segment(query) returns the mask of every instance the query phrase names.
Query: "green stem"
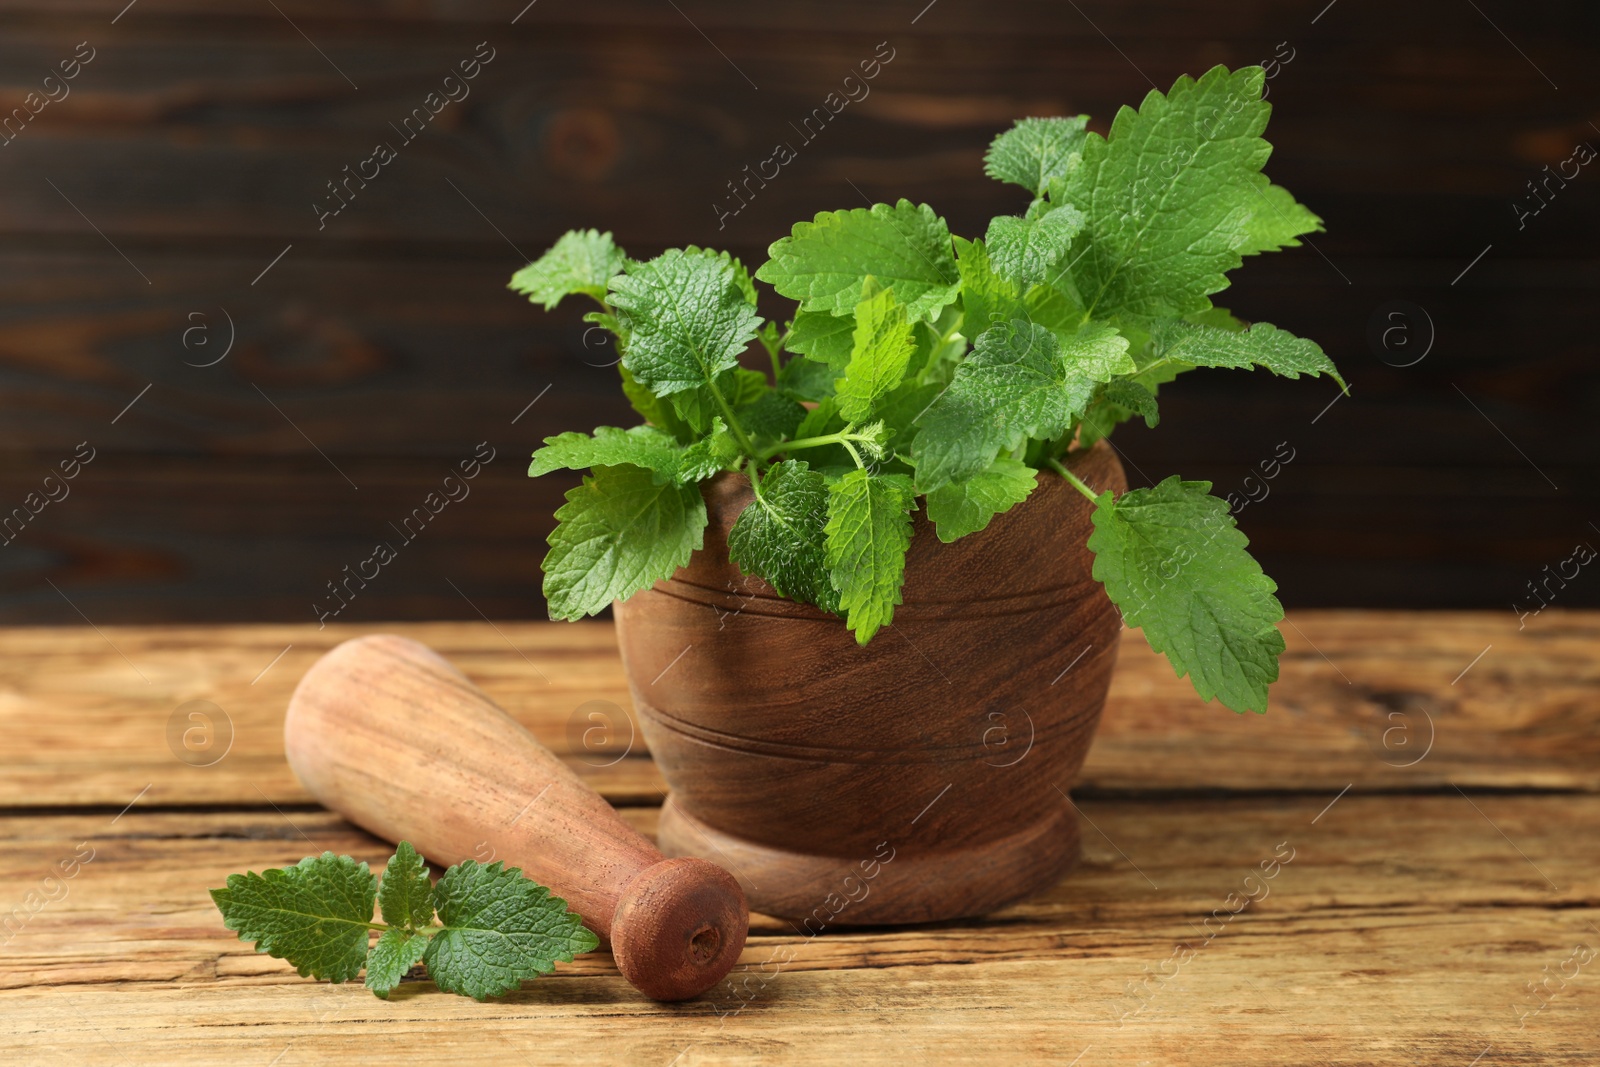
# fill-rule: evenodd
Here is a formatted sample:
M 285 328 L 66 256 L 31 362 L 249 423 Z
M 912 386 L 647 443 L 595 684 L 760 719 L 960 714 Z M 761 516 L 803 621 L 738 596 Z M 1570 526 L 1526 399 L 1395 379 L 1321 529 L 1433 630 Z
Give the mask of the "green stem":
M 853 445 L 857 443 L 865 443 L 873 439 L 865 435 L 851 432 L 848 428 L 831 434 L 780 442 L 762 451 L 759 456 L 760 460 L 765 461 L 775 454 L 836 444 L 841 445 L 855 457 L 858 465 L 863 465 Z
M 837 432 L 832 434 L 781 442 L 761 452 L 758 458 L 765 460 L 778 453 L 820 447 L 833 444 L 843 444 L 845 440 L 844 432 Z
M 448 928 L 444 926 L 431 924 L 412 929 L 412 933 L 431 937 Z M 371 930 L 382 932 L 387 932 L 394 929 L 409 929 L 401 927 L 397 927 L 381 923 L 370 923 L 364 924 Z
M 852 457 L 858 469 L 864 469 L 865 466 L 857 450 L 849 440 L 841 439 L 840 443 Z
M 746 455 L 752 458 L 761 458 L 753 443 L 735 417 L 731 407 L 718 387 L 714 378 L 708 378 L 708 384 L 714 398 L 722 411 L 735 438 Z
M 1092 502 L 1098 502 L 1099 496 L 1090 487 L 1070 471 L 1058 460 L 1054 458 L 1050 458 L 1045 461 L 1051 467 L 1088 499 Z

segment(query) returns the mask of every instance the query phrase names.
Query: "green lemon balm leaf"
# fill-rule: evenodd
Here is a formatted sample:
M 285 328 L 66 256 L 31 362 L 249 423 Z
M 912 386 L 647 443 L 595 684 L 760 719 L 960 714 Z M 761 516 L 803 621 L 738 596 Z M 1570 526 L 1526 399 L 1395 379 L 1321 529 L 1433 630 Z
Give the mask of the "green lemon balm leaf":
M 1109 491 L 1098 498 L 1088 545 L 1095 554 L 1093 573 L 1122 611 L 1128 626 L 1141 628 L 1151 648 L 1166 655 L 1179 677 L 1188 674 L 1196 691 L 1204 700 L 1217 699 L 1236 712 L 1267 710 L 1267 686 L 1278 678 L 1278 657 L 1286 646 L 1277 626 L 1284 613 L 1275 595 L 1276 586 L 1246 550 L 1249 541 L 1237 528 L 1226 503 L 1209 494 L 1210 482 L 1184 481 L 1173 475 L 1153 488 L 1130 490 L 1115 500 Z
M 731 268 L 733 281 L 746 302 L 753 306 L 757 303 L 757 295 L 750 273 L 740 260 L 729 252 L 703 248 L 692 244 L 685 247 L 683 251 L 688 255 L 702 255 L 718 260 Z
M 1037 197 L 1044 195 L 1051 180 L 1065 175 L 1081 151 L 1086 135 L 1087 115 L 1072 117 L 1025 118 L 1016 121 L 1013 128 L 998 135 L 993 141 L 985 156 L 985 173 L 997 180 L 1021 186 Z
M 678 457 L 678 466 L 675 476 L 676 480 L 684 484 L 702 481 L 731 466 L 740 454 L 737 444 L 720 416 L 713 416 L 708 434 L 683 450 Z
M 1267 251 L 1275 251 L 1285 247 L 1299 247 L 1301 243 L 1298 238 L 1305 234 L 1324 231 L 1322 219 L 1297 202 L 1290 192 L 1277 184 L 1258 189 L 1259 201 L 1246 224 L 1247 240 L 1238 250 L 1243 255 L 1256 254 Z
M 528 470 L 529 476 L 538 476 L 560 469 L 581 470 L 596 466 L 612 466 L 628 464 L 650 471 L 658 481 L 669 481 L 678 476 L 684 450 L 671 434 L 650 426 L 635 426 L 625 430 L 613 427 L 598 427 L 592 435 L 569 432 L 546 438 L 544 446 L 534 453 Z
M 783 596 L 810 603 L 836 615 L 840 610 L 838 593 L 832 585 L 827 562 L 825 527 L 828 515 L 828 489 L 823 477 L 802 460 L 787 460 L 775 464 L 760 476 L 760 492 L 735 521 L 728 538 L 730 559 L 746 573 L 762 578 Z
M 800 310 L 793 321 L 786 345 L 790 351 L 807 356 L 812 360 L 829 365 L 835 372 L 835 377 L 843 373 L 853 351 L 855 322 L 852 316 L 839 316 L 826 312 L 811 312 Z
M 1067 384 L 1056 337 L 1042 326 L 1018 319 L 986 329 L 975 341 L 973 351 L 958 367 L 950 385 L 927 410 L 912 446 L 918 489 L 928 494 L 954 481 L 964 481 L 988 467 L 1003 449 L 1018 447 L 1027 437 L 1049 437 L 1064 432 L 1077 406 L 1087 402 L 1092 383 L 1076 406 L 1076 392 Z
M 548 889 L 524 877 L 521 871 L 496 862 L 485 866 L 470 860 L 451 868 L 434 888 L 434 904 L 443 929 L 432 937 L 424 956 L 430 976 L 441 989 L 481 1000 L 515 990 L 523 980 L 550 973 L 558 960 L 570 962 L 575 955 L 595 949 L 597 939 L 567 907 L 565 900 L 551 895 Z
M 832 581 L 848 624 L 859 644 L 866 644 L 877 630 L 891 621 L 894 607 L 900 604 L 906 553 L 911 539 L 911 513 L 915 507 L 915 491 L 909 478 L 899 474 L 874 475 L 858 467 L 829 485 L 828 517 L 826 527 L 826 557 Z
M 659 484 L 650 471 L 634 466 L 602 466 L 566 495 L 566 502 L 556 513 L 557 525 L 549 537 L 550 550 L 544 561 L 544 591 L 552 618 L 575 619 L 598 612 L 614 600 L 623 599 L 671 575 L 702 545 L 707 518 L 705 503 L 697 485 Z
M 1344 388 L 1345 384 L 1332 362 L 1315 342 L 1297 337 L 1268 323 L 1256 323 L 1241 331 L 1174 320 L 1163 320 L 1152 325 L 1152 351 L 1160 361 L 1216 368 L 1247 368 L 1258 366 L 1284 377 L 1296 378 L 1302 374 L 1330 376 Z
M 1147 427 L 1153 428 L 1159 421 L 1159 411 L 1155 392 L 1136 378 L 1124 378 L 1111 381 L 1102 387 L 1082 416 L 1077 438 L 1077 448 L 1086 450 L 1109 435 L 1115 427 L 1137 415 L 1142 417 Z
M 768 389 L 754 401 L 737 409 L 735 414 L 740 424 L 758 447 L 772 445 L 792 435 L 807 413 L 803 405 L 786 394 Z
M 625 272 L 611 279 L 611 301 L 627 336 L 622 363 L 635 379 L 660 397 L 710 385 L 721 372 L 735 368 L 739 355 L 757 335 L 760 319 L 737 280 L 736 263 L 726 256 L 699 250 L 691 253 L 674 249 L 644 263 L 630 263 Z
M 1049 280 L 1057 265 L 1067 255 L 1073 239 L 1083 226 L 1084 214 L 1070 205 L 1063 205 L 1035 219 L 1002 216 L 992 219 L 986 235 L 988 252 L 995 273 L 1017 285 L 1024 292 L 1033 286 Z
M 611 234 L 592 230 L 571 231 L 562 236 L 544 255 L 515 273 L 508 287 L 527 296 L 531 302 L 541 304 L 547 310 L 553 309 L 565 296 L 583 293 L 603 302 L 609 280 L 622 271 L 626 260 L 624 253 L 615 244 Z
M 398 927 L 386 930 L 373 945 L 367 954 L 365 986 L 378 997 L 386 998 L 411 968 L 423 960 L 430 939 L 427 934 L 412 933 Z
M 623 393 L 635 411 L 652 425 L 671 433 L 676 440 L 685 442 L 697 436 L 692 428 L 679 417 L 670 399 L 660 398 L 635 379 L 627 369 L 619 363 L 618 368 Z
M 975 339 L 990 327 L 1008 322 L 1014 318 L 1029 318 L 1024 308 L 1016 285 L 998 274 L 984 241 L 969 241 L 957 236 L 956 243 L 958 268 L 962 282 L 961 304 L 963 313 L 961 330 L 969 337 Z
M 818 402 L 835 395 L 835 385 L 838 374 L 825 364 L 812 359 L 792 359 L 783 364 L 777 379 L 778 390 L 784 395 L 801 402 Z M 836 319 L 826 315 L 831 321 L 848 322 L 852 320 Z
M 1063 433 L 1088 404 L 1098 383 L 1135 369 L 1127 350 L 1127 340 L 1106 324 L 1089 323 L 1075 336 L 1062 340 L 1039 324 L 1018 319 L 990 328 L 978 337 L 971 354 L 959 365 L 950 386 L 927 411 L 911 447 L 919 490 L 927 494 L 949 483 L 969 479 L 990 466 L 1002 449 L 1016 449 L 1028 438 L 1050 438 Z
M 915 346 L 913 328 L 904 306 L 897 301 L 893 289 L 884 289 L 863 299 L 855 308 L 852 356 L 836 389 L 840 413 L 851 423 L 863 422 L 870 417 L 875 406 L 904 379 Z
M 1264 75 L 1258 66 L 1230 72 L 1219 65 L 1197 80 L 1180 77 L 1167 95 L 1152 89 L 1136 111 L 1125 106 L 1117 113 L 1107 137 L 1090 134 L 1084 142 L 1081 162 L 1053 185 L 1050 198 L 1071 203 L 1087 216 L 1074 255 L 1073 275 L 1079 291 L 1097 318 L 1138 320 L 1179 315 L 1205 308 L 1207 296 L 1226 287 L 1225 272 L 1238 267 L 1267 179 L 1260 173 L 1271 147 L 1261 136 L 1271 108 L 1261 98 Z
M 964 481 L 949 483 L 927 495 L 927 516 L 935 523 L 937 535 L 942 542 L 948 543 L 986 528 L 994 515 L 1002 513 L 1024 500 L 1036 486 L 1037 473 L 1018 459 L 1003 456 L 984 470 Z
M 412 931 L 428 926 L 433 920 L 432 891 L 428 868 L 410 843 L 402 841 L 383 873 L 378 892 L 378 902 L 384 922 L 390 926 Z
M 365 962 L 377 887 L 368 865 L 326 851 L 319 856 L 306 858 L 293 867 L 230 875 L 225 887 L 209 891 L 228 928 L 237 932 L 240 940 L 256 942 L 256 950 L 284 960 L 295 966 L 299 974 L 338 983 L 355 978 Z
M 934 317 L 940 309 L 956 300 L 960 287 L 948 226 L 930 207 L 902 199 L 893 207 L 880 203 L 871 208 L 819 213 L 812 222 L 795 223 L 790 236 L 780 239 L 769 248 L 770 259 L 756 273 L 756 277 L 771 284 L 781 295 L 801 302 L 801 310 L 843 316 L 852 315 L 868 275 L 893 290 L 913 321 Z

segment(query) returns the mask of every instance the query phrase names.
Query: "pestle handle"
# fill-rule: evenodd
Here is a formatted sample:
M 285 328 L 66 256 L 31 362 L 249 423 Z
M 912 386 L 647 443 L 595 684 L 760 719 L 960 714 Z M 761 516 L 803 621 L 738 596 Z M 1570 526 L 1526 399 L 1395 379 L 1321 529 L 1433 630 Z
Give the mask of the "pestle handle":
M 446 660 L 420 643 L 393 635 L 374 635 L 344 642 L 321 657 L 304 676 L 291 698 L 285 725 L 286 757 L 297 776 L 322 804 L 390 842 L 405 839 L 436 863 L 501 860 L 547 886 L 611 946 L 619 969 L 629 982 L 655 1000 L 692 998 L 721 981 L 739 957 L 749 926 L 744 892 L 725 870 L 702 859 L 666 859 L 648 839 L 622 821 L 613 808 Z

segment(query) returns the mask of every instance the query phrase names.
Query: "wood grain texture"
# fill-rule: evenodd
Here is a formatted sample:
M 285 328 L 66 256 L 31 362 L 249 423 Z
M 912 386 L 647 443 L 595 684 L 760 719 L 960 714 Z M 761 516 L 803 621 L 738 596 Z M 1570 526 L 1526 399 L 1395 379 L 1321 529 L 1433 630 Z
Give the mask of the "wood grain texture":
M 1178 792 L 1336 790 L 1354 782 L 1363 789 L 1518 788 L 1600 791 L 1600 709 L 1593 697 L 1600 680 L 1600 614 L 1551 609 L 1520 630 L 1513 613 L 1292 612 L 1284 628 L 1287 648 L 1267 716 L 1240 716 L 1201 702 L 1135 632 L 1124 632 L 1106 712 L 1076 788 L 1087 795 L 1160 789 Z M 296 681 L 322 652 L 369 629 L 332 624 L 320 632 L 314 626 L 34 628 L 0 629 L 0 787 L 0 807 L 87 805 L 119 809 L 148 786 L 145 804 L 302 805 L 310 800 L 282 760 L 283 713 Z M 437 649 L 613 804 L 659 803 L 665 790 L 628 713 L 632 705 L 609 624 L 478 623 L 383 625 Z M 169 748 L 167 730 L 180 706 L 199 699 L 213 703 L 232 725 L 232 747 L 210 767 L 186 765 Z M 1075 653 L 1055 649 L 1050 662 L 1060 671 Z M 192 760 L 209 761 L 219 749 L 200 744 Z M 210 743 L 222 744 L 224 720 L 218 717 Z
M 721 862 L 739 876 L 755 909 L 805 921 L 824 899 L 852 925 L 933 921 L 985 914 L 1058 880 L 1077 858 L 1076 817 L 1060 802 L 1088 752 L 1111 680 L 1122 619 L 1092 575 L 1093 556 L 1086 547 L 1094 507 L 1059 475 L 1045 471 L 1025 505 L 993 517 L 985 529 L 946 545 L 924 513 L 915 513 L 893 620 L 863 647 L 838 617 L 782 597 L 764 581 L 746 578 L 728 559 L 728 537 L 754 494 L 743 475 L 723 475 L 705 488 L 708 517 L 703 546 L 676 574 L 614 607 L 620 651 L 643 736 L 671 791 L 659 833 L 664 852 Z M 1127 485 L 1115 454 L 1103 444 L 1071 461 L 1076 475 L 1097 488 L 1120 493 Z M 1083 659 L 1071 672 L 1039 659 L 1041 647 Z
M 1200 706 L 1130 632 L 1077 805 L 1085 827 L 1081 862 L 1064 882 L 981 921 L 851 930 L 834 921 L 819 932 L 757 914 L 737 968 L 705 998 L 677 1005 L 652 1005 L 629 988 L 606 953 L 593 953 L 493 1004 L 437 994 L 419 971 L 386 1003 L 358 987 L 310 983 L 226 931 L 204 891 L 234 872 L 283 865 L 326 848 L 381 865 L 390 847 L 304 800 L 276 747 L 289 690 L 311 660 L 354 628 L 266 627 L 0 630 L 0 785 L 0 1059 L 27 1064 L 353 1063 L 415 1055 L 419 1045 L 454 1059 L 513 1056 L 578 1063 L 904 1063 L 908 1052 L 932 1061 L 1336 1065 L 1591 1064 L 1600 1054 L 1600 978 L 1578 949 L 1600 947 L 1600 867 L 1589 844 L 1600 830 L 1595 727 L 1600 614 L 1550 611 L 1521 631 L 1501 615 L 1294 613 L 1274 712 L 1242 718 Z M 628 700 L 609 625 L 390 625 L 442 651 L 576 768 L 629 751 L 586 713 L 568 733 L 569 710 L 600 694 Z M 229 756 L 208 769 L 178 764 L 160 732 L 177 699 L 227 703 L 239 727 Z M 599 777 L 648 761 L 632 755 L 585 778 L 613 798 L 647 799 L 638 782 Z M 620 809 L 626 824 L 653 837 L 659 810 L 647 803 Z M 1436 724 L 1432 748 L 1410 767 L 1422 730 Z
M 621 971 L 633 986 L 656 1000 L 691 999 L 722 980 L 736 961 L 747 934 L 748 910 L 740 887 L 726 871 L 701 859 L 667 859 L 599 796 L 448 662 L 422 644 L 392 635 L 375 635 L 343 643 L 319 659 L 295 688 L 283 729 L 287 760 L 298 779 L 323 805 L 387 841 L 408 841 L 426 858 L 445 868 L 469 860 L 515 866 L 562 898 L 610 948 Z
M 385 1003 L 356 986 L 332 987 L 306 981 L 223 930 L 203 891 L 230 872 L 290 862 L 323 847 L 381 864 L 389 849 L 335 817 L 315 812 L 143 813 L 0 819 L 0 888 L 17 902 L 57 860 L 87 841 L 95 856 L 0 952 L 0 1047 L 40 1064 L 205 1064 L 233 1058 L 290 1063 L 369 1062 L 374 1053 L 399 1056 L 420 1041 L 460 1058 L 496 1050 L 573 1063 L 690 1062 L 900 1063 L 911 1048 L 944 1062 L 1056 1062 L 1131 1063 L 1284 1064 L 1466 1064 L 1488 1047 L 1502 1064 L 1587 1064 L 1596 1057 L 1600 990 L 1591 964 L 1525 1021 L 1526 987 L 1562 965 L 1577 944 L 1600 945 L 1600 868 L 1576 843 L 1600 833 L 1600 798 L 1547 796 L 1345 796 L 1321 815 L 1332 794 L 1194 801 L 1118 799 L 1082 803 L 1092 824 L 1079 869 L 1051 891 L 981 922 L 807 936 L 758 916 L 738 970 L 707 998 L 679 1006 L 651 1005 L 629 990 L 603 953 L 592 954 L 489 1005 L 438 994 L 415 974 Z M 1244 881 L 1282 842 L 1287 857 L 1261 895 Z M 640 830 L 653 831 L 653 811 L 624 813 Z M 1260 898 L 1232 915 L 1230 902 L 1249 891 Z
M 1118 107 L 1185 72 L 1295 52 L 1273 80 L 1272 174 L 1328 220 L 1314 244 L 1248 267 L 1225 299 L 1236 311 L 1316 339 L 1340 362 L 1355 391 L 1320 418 L 1332 386 L 1234 374 L 1194 375 L 1163 396 L 1163 426 L 1120 434 L 1134 484 L 1178 473 L 1231 490 L 1284 439 L 1301 457 L 1241 521 L 1293 606 L 1485 607 L 1527 597 L 1524 584 L 1586 537 L 1598 507 L 1596 437 L 1568 431 L 1593 419 L 1597 360 L 1583 310 L 1599 282 L 1592 259 L 1600 212 L 1587 170 L 1523 228 L 1513 208 L 1529 181 L 1592 137 L 1594 6 L 1569 0 L 1522 10 L 1428 0 L 1399 9 L 1341 4 L 1319 19 L 1265 0 L 1230 5 L 1225 19 L 1202 1 L 939 4 L 926 14 L 822 0 L 769 9 L 627 0 L 598 10 L 535 4 L 513 25 L 503 3 L 308 2 L 222 8 L 197 0 L 142 0 L 114 25 L 95 1 L 0 3 L 0 98 L 13 108 L 80 39 L 99 49 L 66 99 L 49 105 L 0 155 L 8 196 L 1 208 L 0 513 L 18 504 L 65 449 L 91 439 L 106 458 L 0 556 L 0 622 L 81 622 L 44 581 L 69 589 L 96 622 L 299 620 L 310 595 L 434 486 L 435 469 L 486 437 L 520 457 L 550 433 L 630 420 L 573 307 L 545 317 L 503 288 L 508 273 L 570 226 L 609 226 L 636 255 L 690 242 L 727 246 L 751 262 L 798 218 L 900 194 L 935 204 L 964 235 L 1024 205 L 979 170 L 991 134 L 1021 113 L 1090 113 L 1101 130 Z M 476 618 L 436 573 L 480 569 L 470 595 L 493 619 L 538 617 L 537 559 L 564 482 L 481 491 L 470 522 L 448 521 L 363 604 L 360 618 Z M 498 57 L 345 211 L 320 230 L 310 203 L 483 39 Z M 882 41 L 897 49 L 872 86 L 722 229 L 712 206 Z M 1370 345 L 1374 316 L 1398 298 L 1423 308 L 1438 345 L 1416 366 L 1392 367 Z M 220 352 L 224 308 L 236 323 L 237 347 L 214 368 L 186 367 Z M 1566 590 L 1570 606 L 1600 605 L 1600 582 Z M 205 321 L 213 347 L 185 350 L 184 331 Z M 322 450 L 364 491 L 355 493 L 315 450 Z M 550 392 L 514 427 L 509 420 L 548 386 Z M 152 390 L 113 426 L 110 420 L 148 384 Z

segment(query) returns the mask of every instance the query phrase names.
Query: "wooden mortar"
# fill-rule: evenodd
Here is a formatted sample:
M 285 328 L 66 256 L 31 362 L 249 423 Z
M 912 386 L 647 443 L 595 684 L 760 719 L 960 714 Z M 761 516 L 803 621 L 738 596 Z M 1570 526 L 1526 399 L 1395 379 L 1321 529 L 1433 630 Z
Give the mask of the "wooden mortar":
M 1079 819 L 1066 793 L 1088 750 L 1110 682 L 1122 620 L 1091 572 L 1092 504 L 1060 477 L 1046 470 L 1029 498 L 977 533 L 945 545 L 922 513 L 916 514 L 903 594 L 893 622 L 863 648 L 834 615 L 779 597 L 764 581 L 743 575 L 727 556 L 727 531 L 753 496 L 743 475 L 722 474 L 704 487 L 710 518 L 703 547 L 675 576 L 615 606 L 620 647 L 644 736 L 671 789 L 657 832 L 665 854 L 709 858 L 737 875 L 754 910 L 801 921 L 807 933 L 831 926 L 931 921 L 987 913 L 1055 883 L 1077 860 Z M 1127 488 L 1117 456 L 1102 442 L 1074 461 L 1073 472 L 1097 490 Z

